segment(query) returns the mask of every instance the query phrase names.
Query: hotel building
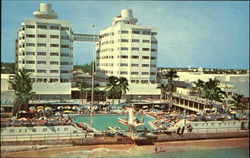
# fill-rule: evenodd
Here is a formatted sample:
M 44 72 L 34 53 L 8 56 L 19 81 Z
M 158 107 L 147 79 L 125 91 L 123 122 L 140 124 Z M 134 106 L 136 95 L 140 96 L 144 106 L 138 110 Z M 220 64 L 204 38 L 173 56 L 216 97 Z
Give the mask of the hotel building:
M 25 69 L 33 74 L 33 77 L 36 82 L 70 82 L 72 77 L 73 63 L 73 40 L 72 31 L 70 23 L 65 21 L 57 20 L 57 15 L 52 9 L 51 5 L 42 3 L 40 5 L 40 10 L 32 13 L 37 18 L 33 19 L 26 19 L 22 24 L 17 34 L 18 38 L 16 41 L 16 64 L 18 69 Z
M 134 18 L 131 10 L 121 10 L 121 15 L 120 15 L 112 19 L 112 26 L 100 31 L 100 40 L 97 44 L 96 65 L 97 79 L 104 80 L 111 76 L 124 77 L 128 79 L 129 83 L 156 83 L 157 63 L 157 41 L 156 37 L 157 33 L 155 27 L 141 26 L 136 24 L 138 20 Z
M 27 19 L 23 22 L 18 30 L 17 34 L 16 47 L 16 63 L 17 69 L 24 69 L 32 74 L 33 81 L 35 81 L 33 91 L 35 91 L 37 97 L 47 99 L 51 99 L 55 97 L 58 99 L 62 98 L 66 98 L 70 99 L 71 91 L 70 92 L 72 75 L 73 65 L 73 32 L 70 23 L 66 21 L 59 20 L 57 19 L 58 15 L 52 10 L 51 4 L 41 3 L 39 11 L 32 12 L 36 18 L 32 19 Z

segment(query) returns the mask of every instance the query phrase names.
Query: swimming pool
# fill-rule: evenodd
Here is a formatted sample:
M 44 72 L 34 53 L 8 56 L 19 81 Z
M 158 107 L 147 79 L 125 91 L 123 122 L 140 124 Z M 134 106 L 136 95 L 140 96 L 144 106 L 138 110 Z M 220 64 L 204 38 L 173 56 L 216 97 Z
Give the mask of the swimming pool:
M 98 130 L 101 131 L 109 130 L 108 127 L 112 127 L 112 128 L 116 127 L 120 127 L 121 130 L 128 130 L 128 127 L 127 127 L 120 123 L 119 122 L 118 118 L 127 119 L 128 119 L 128 115 L 124 114 L 107 114 L 105 115 L 94 115 L 93 118 L 93 127 Z M 75 118 L 76 123 L 81 123 L 83 122 L 89 124 L 90 122 L 90 116 L 88 115 L 83 115 L 85 116 L 80 115 L 76 115 Z M 145 118 L 145 122 L 144 126 L 148 129 L 155 129 L 150 123 L 150 122 L 155 120 L 154 118 L 149 116 L 145 115 L 144 120 Z M 140 115 L 135 116 L 139 119 L 140 119 L 143 117 Z

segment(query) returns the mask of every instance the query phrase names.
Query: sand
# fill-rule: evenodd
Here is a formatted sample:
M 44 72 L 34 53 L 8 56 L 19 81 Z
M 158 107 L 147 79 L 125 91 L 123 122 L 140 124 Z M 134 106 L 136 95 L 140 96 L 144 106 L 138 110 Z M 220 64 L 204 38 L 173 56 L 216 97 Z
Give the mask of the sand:
M 197 140 L 183 141 L 161 142 L 156 142 L 155 145 L 139 146 L 131 144 L 119 145 L 100 145 L 82 146 L 58 147 L 36 150 L 23 151 L 15 152 L 3 152 L 1 153 L 1 157 L 5 158 L 6 157 L 49 157 L 53 155 L 56 155 L 67 152 L 80 151 L 91 151 L 101 149 L 122 150 L 126 151 L 127 150 L 134 151 L 132 152 L 140 150 L 140 152 L 143 152 L 154 153 L 154 150 L 156 146 L 159 150 L 163 149 L 164 151 L 166 150 L 169 152 L 176 151 L 189 150 L 192 148 L 208 148 L 229 147 L 248 147 L 249 145 L 249 138 L 232 138 L 228 139 L 219 139 Z

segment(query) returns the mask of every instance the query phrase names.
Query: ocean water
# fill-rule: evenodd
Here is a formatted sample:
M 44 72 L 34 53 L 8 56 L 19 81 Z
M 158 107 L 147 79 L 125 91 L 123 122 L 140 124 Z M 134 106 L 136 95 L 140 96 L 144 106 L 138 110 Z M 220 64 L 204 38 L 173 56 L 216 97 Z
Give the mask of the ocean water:
M 93 127 L 96 129 L 101 131 L 108 130 L 108 127 L 120 127 L 121 130 L 128 130 L 128 128 L 119 122 L 118 118 L 127 119 L 128 117 L 128 115 L 124 115 L 115 114 L 111 115 L 94 115 L 93 118 Z M 76 122 L 79 123 L 83 122 L 89 124 L 90 122 L 90 116 L 88 116 L 76 115 Z M 149 123 L 149 121 L 151 121 L 155 120 L 155 119 L 151 117 L 146 115 L 145 118 L 145 127 L 149 129 L 153 129 Z M 139 119 L 141 119 L 141 116 L 139 115 L 136 117 Z
M 249 151 L 247 147 L 233 148 L 198 148 L 200 149 L 190 147 L 184 150 L 180 148 L 178 149 L 177 150 L 175 146 L 175 151 L 168 151 L 156 153 L 155 154 L 153 148 L 147 149 L 149 148 L 143 148 L 139 147 L 137 148 L 133 148 L 125 150 L 120 150 L 101 148 L 96 149 L 92 150 L 87 150 L 70 152 L 66 152 L 51 156 L 51 157 L 56 158 L 64 157 L 71 158 L 129 158 L 182 158 L 249 158 L 248 153 Z

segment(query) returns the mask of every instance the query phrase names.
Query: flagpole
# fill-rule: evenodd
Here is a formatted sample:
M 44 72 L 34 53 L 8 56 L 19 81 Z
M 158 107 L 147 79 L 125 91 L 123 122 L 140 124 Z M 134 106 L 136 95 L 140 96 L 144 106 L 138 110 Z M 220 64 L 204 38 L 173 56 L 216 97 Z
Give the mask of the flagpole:
M 94 67 L 95 63 L 95 33 L 94 29 L 95 25 L 94 24 L 92 25 L 93 31 L 93 44 L 94 42 L 93 51 L 93 55 L 92 70 L 92 81 L 91 96 L 91 106 L 90 121 L 90 126 L 92 129 L 93 125 L 93 112 L 94 108 L 93 110 L 94 106 L 94 74 L 95 70 L 94 72 L 95 65 Z

